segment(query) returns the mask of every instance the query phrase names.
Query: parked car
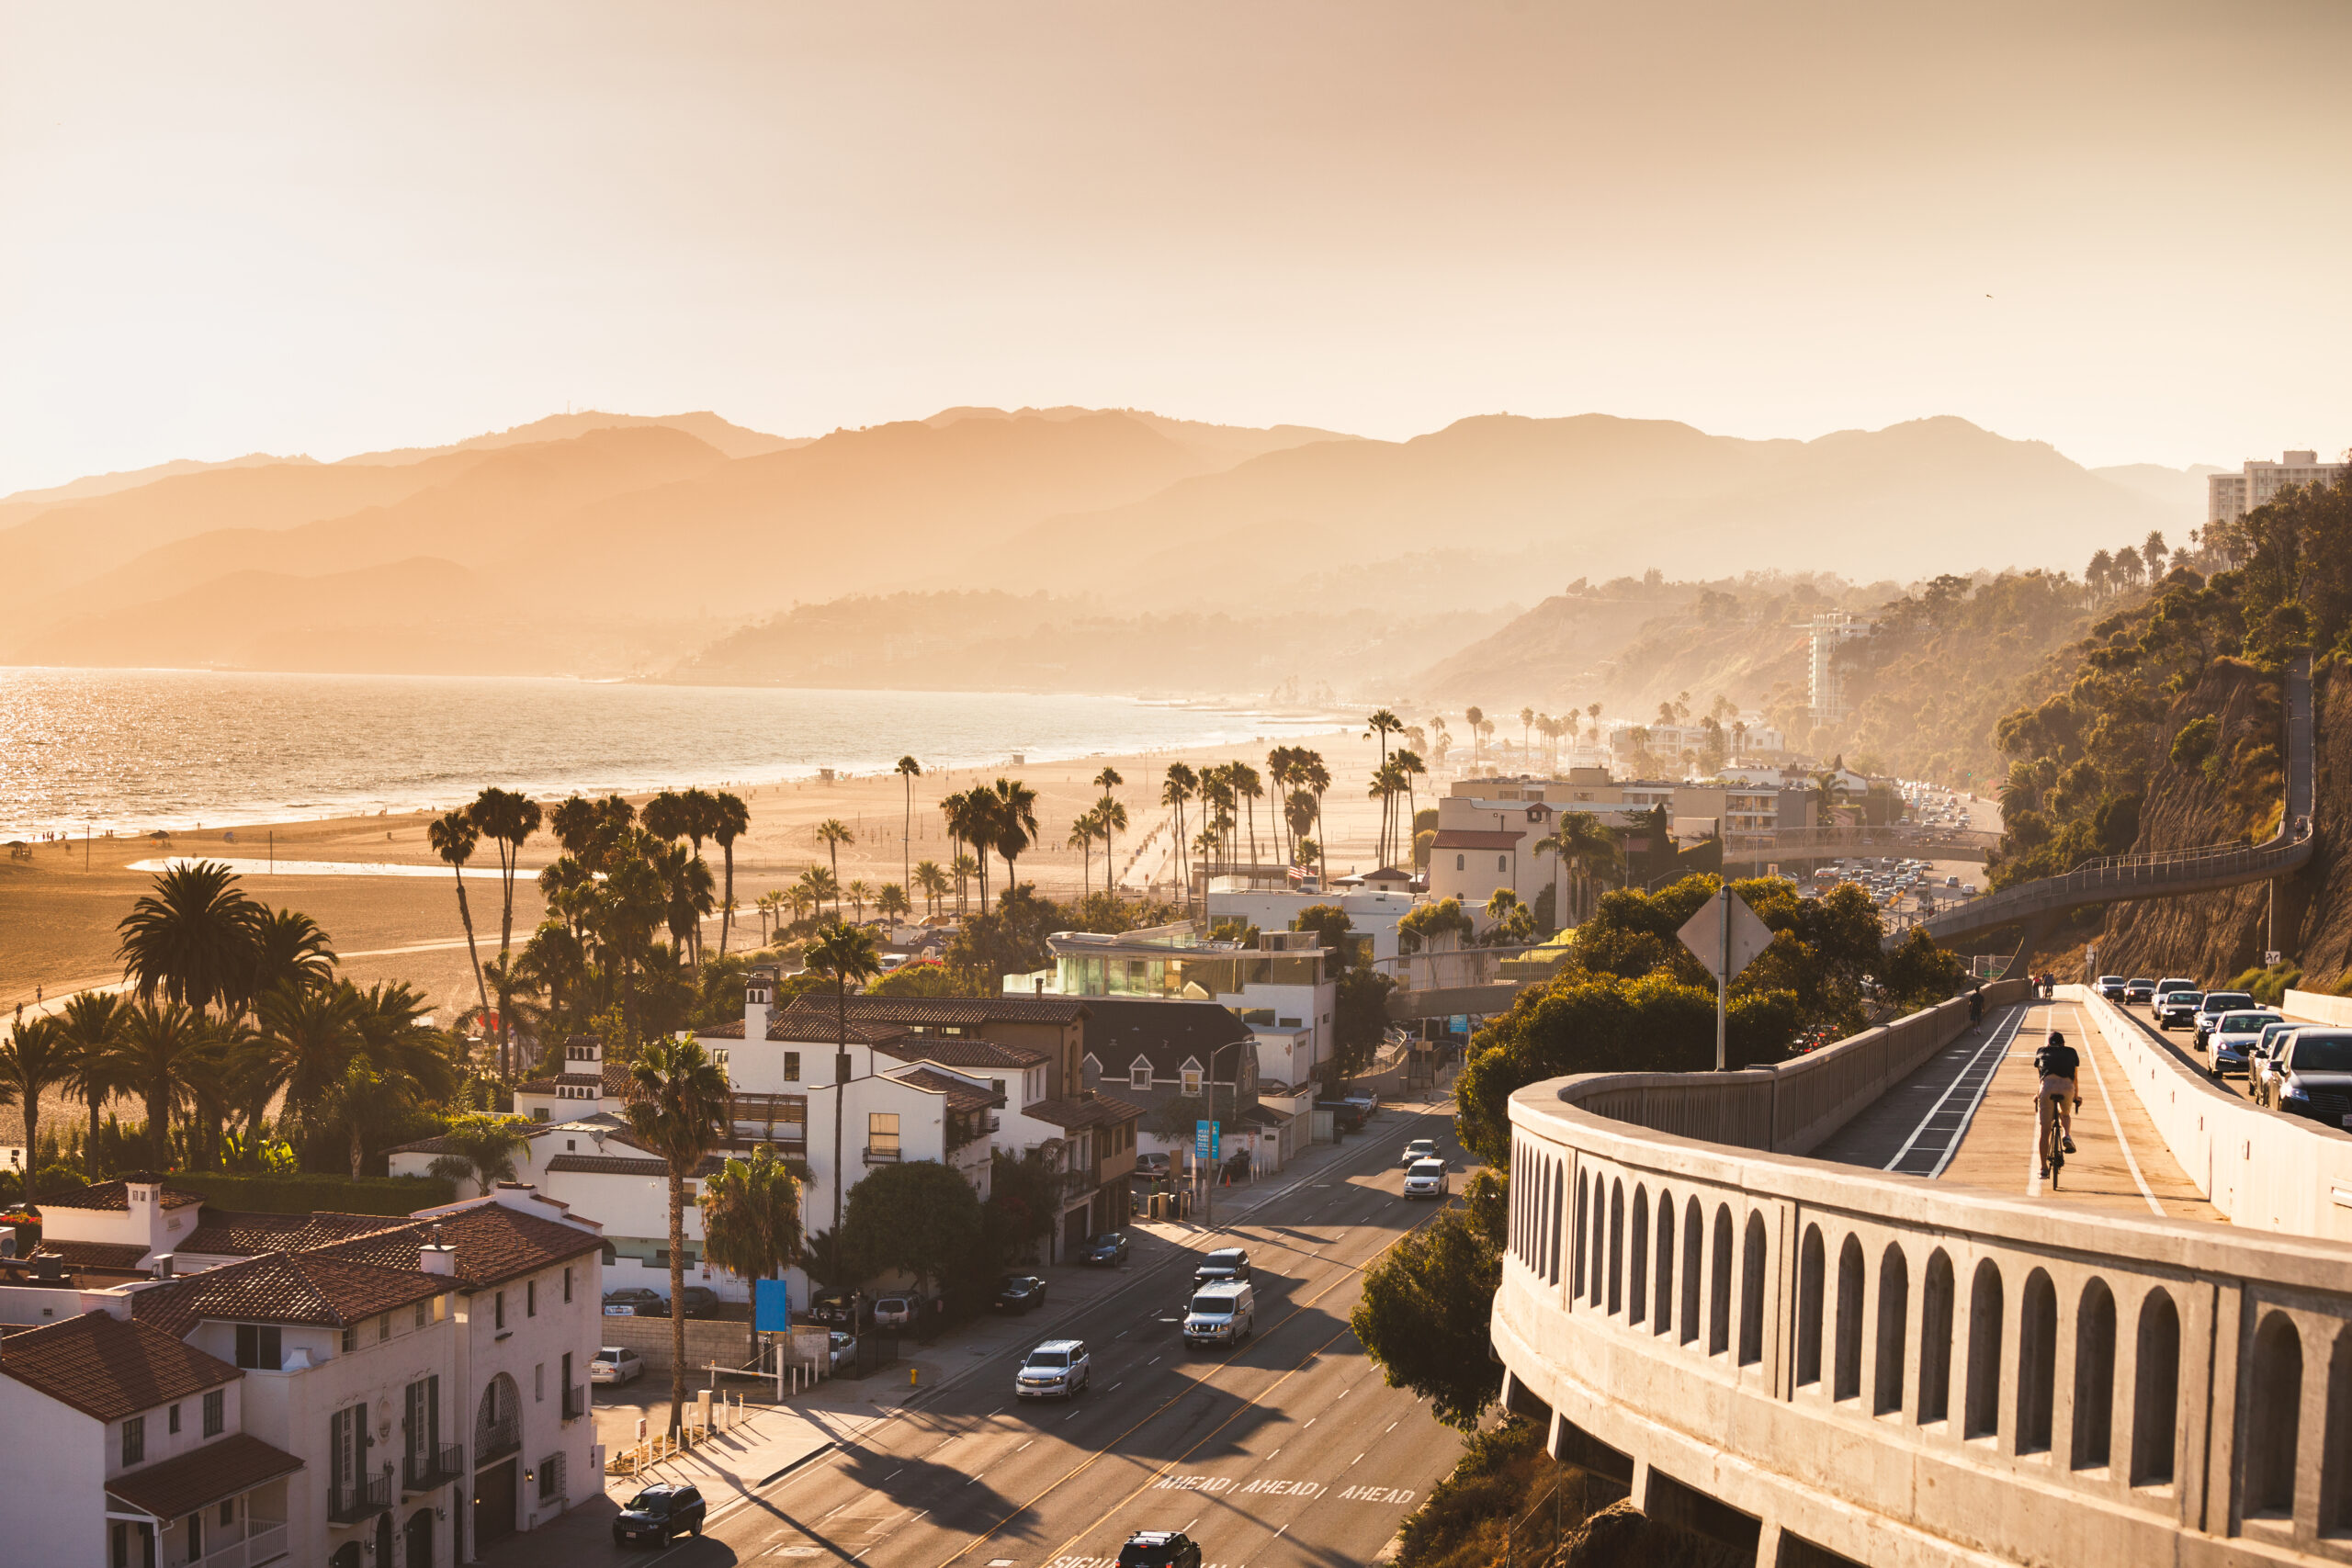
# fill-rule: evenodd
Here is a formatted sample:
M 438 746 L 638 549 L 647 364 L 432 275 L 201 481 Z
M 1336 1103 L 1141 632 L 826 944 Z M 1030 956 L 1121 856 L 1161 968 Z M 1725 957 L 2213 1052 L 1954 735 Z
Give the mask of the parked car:
M 1134 1533 L 1123 1547 L 1117 1561 L 1117 1568 L 1202 1568 L 1203 1559 L 1200 1547 L 1183 1532 L 1149 1530 Z
M 2144 1005 L 2151 1002 L 2154 992 L 2156 981 L 2146 977 L 2134 977 L 2126 983 L 2121 999 L 2125 1005 Z
M 1002 1278 L 994 1303 L 994 1310 L 1011 1312 L 1027 1312 L 1044 1304 L 1046 1298 L 1046 1283 L 1039 1277 L 1025 1275 L 1009 1275 Z
M 643 1362 L 634 1351 L 624 1348 L 606 1347 L 599 1349 L 589 1364 L 590 1382 L 597 1384 L 622 1384 L 634 1381 L 644 1373 Z
M 1346 1102 L 1360 1106 L 1366 1120 L 1378 1116 L 1382 1107 L 1380 1097 L 1375 1093 L 1365 1091 L 1344 1096 Z
M 2204 1049 L 2217 1020 L 2231 1012 L 2255 1009 L 2257 1005 L 2251 994 L 2241 991 L 2208 991 L 2201 998 L 2194 1018 L 2194 1045 L 2199 1049 Z
M 694 1486 L 662 1483 L 643 1488 L 616 1517 L 612 1527 L 615 1542 L 644 1542 L 666 1548 L 675 1535 L 689 1532 L 700 1536 L 707 1514 L 707 1504 Z
M 1170 1156 L 1164 1153 L 1153 1154 L 1138 1154 L 1134 1174 L 1156 1179 L 1165 1179 L 1171 1173 Z
M 1357 1102 L 1343 1100 L 1316 1100 L 1314 1109 L 1333 1113 L 1335 1130 L 1343 1133 L 1362 1131 L 1365 1118 L 1365 1108 Z
M 1034 1348 L 1016 1374 L 1016 1398 L 1070 1397 L 1084 1390 L 1091 1380 L 1091 1358 L 1083 1341 L 1075 1339 L 1049 1340 Z
M 925 1305 L 925 1298 L 918 1292 L 900 1292 L 876 1297 L 873 1303 L 871 1321 L 876 1327 L 910 1327 L 917 1323 Z
M 2217 1078 L 2233 1072 L 2247 1073 L 2251 1083 L 2250 1063 L 2253 1047 L 2262 1037 L 2266 1026 L 2284 1021 L 2271 1009 L 2226 1012 L 2215 1020 L 2208 1039 L 2211 1053 L 2211 1072 Z
M 1204 1255 L 1195 1269 L 1194 1282 L 1199 1285 L 1229 1280 L 1249 1280 L 1251 1277 L 1250 1258 L 1246 1250 L 1239 1248 L 1220 1248 Z
M 1435 1140 L 1429 1138 L 1419 1138 L 1411 1141 L 1404 1149 L 1399 1168 L 1408 1169 L 1421 1160 L 1439 1157 Z
M 1130 1239 L 1124 1231 L 1106 1231 L 1091 1237 L 1080 1253 L 1080 1261 L 1090 1265 L 1122 1266 L 1127 1262 L 1130 1255 Z
M 2277 1106 L 2281 1111 L 2342 1128 L 2352 1116 L 2352 1030 L 2307 1027 L 2295 1031 L 2278 1066 Z
M 682 1288 L 682 1297 L 684 1303 L 684 1315 L 688 1318 L 706 1318 L 717 1315 L 720 1310 L 721 1301 L 717 1292 L 709 1287 L 687 1285 Z
M 604 1315 L 664 1317 L 669 1316 L 669 1303 L 663 1296 L 647 1287 L 624 1287 L 605 1292 L 602 1299 Z
M 836 1326 L 854 1327 L 861 1314 L 861 1302 L 857 1292 L 834 1290 L 820 1292 L 812 1297 L 806 1316 L 815 1323 Z
M 846 1363 L 854 1366 L 858 1349 L 858 1342 L 854 1335 L 837 1329 L 830 1332 L 828 1344 L 829 1366 L 837 1373 Z
M 1417 1162 L 1406 1174 L 1401 1195 L 1407 1198 L 1429 1198 L 1442 1199 L 1450 1193 L 1450 1179 L 1445 1162 L 1435 1157 Z
M 2203 998 L 2202 993 L 2193 990 L 2176 990 L 2161 995 L 2152 1006 L 2159 1028 L 2167 1032 L 2177 1027 L 2194 1027 L 2197 1010 Z

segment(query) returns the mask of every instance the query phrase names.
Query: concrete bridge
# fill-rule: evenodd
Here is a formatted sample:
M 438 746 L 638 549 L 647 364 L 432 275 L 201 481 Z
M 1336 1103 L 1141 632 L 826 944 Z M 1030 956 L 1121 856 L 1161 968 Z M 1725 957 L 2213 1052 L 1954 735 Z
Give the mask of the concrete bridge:
M 2308 1564 L 2352 1562 L 2352 1135 L 2249 1106 L 2086 991 L 2041 1005 L 2015 980 L 1994 985 L 1982 1028 L 1954 1001 L 1770 1069 L 1708 1075 L 1591 1074 L 1534 1085 L 1514 1096 L 1510 1242 L 1490 1328 L 1510 1408 L 1546 1425 L 1552 1453 L 1651 1510 L 1780 1568 L 1838 1564 Z M 2030 1053 L 2054 1022 L 2084 1047 L 2084 1106 L 2060 1194 L 2035 1173 Z
M 2282 878 L 2304 866 L 2313 852 L 2313 728 L 2310 655 L 2304 654 L 2289 670 L 2284 686 L 2288 767 L 2284 810 L 2278 831 L 2261 844 L 2236 844 L 2115 857 L 2090 862 L 2064 875 L 2031 882 L 1992 893 L 1918 922 L 1938 942 L 1947 943 L 1986 935 L 2006 927 L 2019 927 L 2019 946 L 2004 973 L 2020 976 L 2029 970 L 2034 952 L 2066 914 L 2084 907 L 2140 898 L 2184 896 Z

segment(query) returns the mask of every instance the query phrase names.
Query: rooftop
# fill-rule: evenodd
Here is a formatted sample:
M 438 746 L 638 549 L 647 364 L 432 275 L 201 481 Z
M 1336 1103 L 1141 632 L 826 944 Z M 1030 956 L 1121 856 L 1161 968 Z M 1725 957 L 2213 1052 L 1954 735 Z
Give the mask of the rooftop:
M 118 1319 L 103 1310 L 0 1337 L 0 1372 L 101 1421 L 111 1421 L 186 1398 L 242 1378 L 240 1370 L 187 1344 L 164 1329 L 141 1321 Z
M 308 1251 L 405 1224 L 400 1217 L 322 1212 L 306 1214 L 210 1211 L 197 1228 L 175 1246 L 178 1252 L 227 1257 L 250 1257 L 270 1252 Z
M 1098 1091 L 1087 1095 L 1044 1100 L 1023 1107 L 1023 1114 L 1070 1132 L 1135 1120 L 1141 1116 L 1141 1107 Z
M 886 1054 L 907 1061 L 928 1061 L 956 1068 L 1016 1070 L 1046 1064 L 1049 1059 L 1046 1053 L 1026 1046 L 1012 1045 L 973 1037 L 916 1035 L 877 1048 Z
M 164 1178 L 143 1172 L 132 1172 L 116 1180 L 43 1197 L 40 1205 L 42 1209 L 55 1208 L 122 1212 L 129 1211 L 128 1188 L 131 1183 L 147 1184 L 162 1183 L 160 1197 L 161 1206 L 168 1210 L 206 1202 L 204 1194 L 167 1185 Z
M 305 1468 L 304 1461 L 243 1432 L 231 1434 L 166 1461 L 115 1477 L 104 1488 L 108 1495 L 160 1520 L 175 1521 L 278 1477 Z
M 131 1298 L 134 1316 L 173 1334 L 184 1333 L 202 1319 L 343 1327 L 425 1300 L 452 1289 L 452 1280 L 417 1269 L 413 1251 L 405 1268 L 347 1261 L 316 1252 L 267 1254 L 193 1275 L 139 1292 Z
M 328 1247 L 324 1256 L 390 1269 L 414 1269 L 422 1247 L 435 1240 L 455 1249 L 455 1280 L 468 1286 L 492 1285 L 597 1251 L 603 1242 L 598 1233 L 508 1207 L 485 1197 L 460 1210 L 444 1211 L 432 1219 L 401 1223 L 395 1228 Z
M 992 1022 L 1068 1023 L 1084 1021 L 1088 1006 L 1079 998 L 1057 997 L 917 998 L 852 996 L 846 998 L 849 1016 L 911 1026 L 972 1026 Z M 837 999 L 810 991 L 794 998 L 788 1011 L 822 1011 L 830 1017 Z
M 950 1109 L 957 1111 L 975 1111 L 991 1106 L 996 1101 L 992 1091 L 928 1067 L 917 1067 L 889 1074 L 897 1081 L 946 1095 Z

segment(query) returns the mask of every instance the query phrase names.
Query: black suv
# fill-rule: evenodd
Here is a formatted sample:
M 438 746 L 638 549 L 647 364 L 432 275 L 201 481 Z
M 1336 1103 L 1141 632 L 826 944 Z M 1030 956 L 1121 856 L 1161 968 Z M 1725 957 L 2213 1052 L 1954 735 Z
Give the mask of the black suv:
M 1202 1568 L 1203 1558 L 1200 1547 L 1182 1531 L 1150 1530 L 1136 1532 L 1123 1547 L 1117 1561 L 1117 1568 Z
M 683 1533 L 702 1534 L 707 1506 L 698 1491 L 691 1486 L 663 1483 L 647 1487 L 629 1501 L 615 1518 L 612 1530 L 616 1543 L 641 1541 L 666 1548 L 675 1535 Z
M 1011 1275 L 1003 1278 L 993 1304 L 996 1311 L 1026 1312 L 1045 1303 L 1046 1293 L 1046 1282 L 1036 1276 Z
M 689 1318 L 703 1318 L 716 1315 L 721 1308 L 721 1300 L 717 1292 L 709 1287 L 688 1285 L 683 1287 L 682 1297 L 684 1307 L 684 1315 Z

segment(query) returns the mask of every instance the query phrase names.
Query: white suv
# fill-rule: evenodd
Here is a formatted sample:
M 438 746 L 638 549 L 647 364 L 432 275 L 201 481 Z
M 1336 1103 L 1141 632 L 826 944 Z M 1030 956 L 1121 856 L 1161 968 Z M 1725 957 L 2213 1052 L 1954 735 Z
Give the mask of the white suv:
M 1018 1398 L 1072 1397 L 1087 1386 L 1091 1379 L 1091 1359 L 1084 1342 L 1075 1339 L 1057 1339 L 1043 1342 L 1032 1351 L 1016 1374 L 1016 1394 Z
M 1450 1181 L 1445 1160 L 1432 1157 L 1419 1160 L 1408 1169 L 1403 1183 L 1402 1195 L 1407 1198 L 1444 1198 L 1450 1190 Z

